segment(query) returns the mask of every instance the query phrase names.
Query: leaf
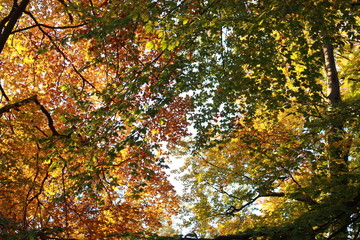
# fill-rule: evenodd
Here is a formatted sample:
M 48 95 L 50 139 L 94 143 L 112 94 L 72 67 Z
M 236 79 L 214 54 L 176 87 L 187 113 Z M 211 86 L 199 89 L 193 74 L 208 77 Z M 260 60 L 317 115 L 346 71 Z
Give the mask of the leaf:
M 146 48 L 148 48 L 150 50 L 156 49 L 156 45 L 152 42 L 147 42 L 146 44 Z

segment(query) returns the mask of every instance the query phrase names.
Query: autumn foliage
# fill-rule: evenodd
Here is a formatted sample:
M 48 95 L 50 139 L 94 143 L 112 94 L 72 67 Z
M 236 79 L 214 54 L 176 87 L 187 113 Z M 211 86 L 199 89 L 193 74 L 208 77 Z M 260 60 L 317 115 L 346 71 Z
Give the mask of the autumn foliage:
M 116 239 L 129 233 L 160 233 L 163 226 L 170 226 L 172 216 L 181 212 L 184 216 L 184 225 L 205 237 L 233 234 L 240 239 L 357 239 L 360 233 L 359 150 L 359 41 L 359 4 L 356 0 L 281 1 L 211 0 L 137 0 L 2 0 L 0 6 L 0 239 Z M 183 198 L 177 196 L 165 173 L 170 154 L 176 154 L 178 148 L 188 157 L 179 173 L 185 187 Z
M 189 100 L 170 94 L 171 81 L 161 77 L 164 67 L 171 65 L 173 56 L 146 49 L 145 44 L 155 36 L 146 32 L 144 26 L 147 20 L 140 10 L 140 2 L 76 1 L 54 1 L 2 1 L 0 7 L 1 15 L 1 40 L 4 44 L 1 54 L 1 132 L 0 151 L 1 155 L 0 188 L 1 194 L 0 201 L 1 233 L 4 238 L 13 236 L 45 239 L 53 237 L 84 239 L 99 239 L 111 234 L 130 232 L 158 231 L 162 224 L 168 222 L 177 209 L 177 199 L 164 171 L 166 154 L 160 146 L 165 140 L 169 146 L 174 145 L 186 132 L 187 121 L 184 114 L 189 111 Z

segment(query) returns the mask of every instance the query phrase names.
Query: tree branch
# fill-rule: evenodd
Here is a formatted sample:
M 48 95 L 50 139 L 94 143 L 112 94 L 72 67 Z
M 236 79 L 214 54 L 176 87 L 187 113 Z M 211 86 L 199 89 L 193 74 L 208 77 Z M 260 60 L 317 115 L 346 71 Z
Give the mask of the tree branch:
M 59 2 L 66 8 L 68 8 L 68 6 L 65 2 L 64 0 L 58 0 L 58 2 Z M 68 12 L 69 19 L 72 24 L 74 20 L 71 14 L 69 13 Z
M 36 95 L 33 96 L 18 102 L 12 103 L 14 104 L 9 104 L 1 108 L 0 109 L 0 117 L 3 113 L 7 112 L 10 112 L 11 109 L 15 109 L 25 105 L 29 103 L 29 102 L 33 102 L 37 97 Z
M 296 200 L 306 203 L 310 205 L 314 205 L 318 203 L 317 202 L 311 198 L 311 196 L 307 193 L 303 191 L 302 194 L 306 195 L 304 196 L 306 197 L 298 197 L 293 199 Z M 294 183 L 301 189 L 303 189 L 303 188 L 300 184 L 293 176 L 290 171 L 288 173 Z M 283 168 L 285 169 L 284 166 Z
M 31 102 L 33 102 L 40 107 L 41 112 L 46 116 L 48 121 L 48 125 L 51 131 L 53 136 L 60 136 L 60 135 L 55 128 L 53 120 L 50 114 L 42 104 L 38 101 L 37 96 L 38 95 L 35 95 L 33 96 L 18 102 L 11 104 L 9 104 L 1 108 L 0 109 L 0 117 L 3 113 L 8 112 L 10 112 L 11 109 L 16 109 L 27 104 Z
M 60 48 L 54 41 L 52 37 L 45 31 L 44 30 L 41 25 L 33 15 L 31 12 L 25 11 L 26 14 L 30 16 L 38 27 L 41 32 L 48 38 L 55 48 L 61 55 L 64 59 L 69 61 L 72 67 L 75 72 L 82 80 L 84 84 L 86 83 L 90 85 L 92 88 L 96 89 L 96 87 L 87 80 L 79 71 L 72 62 L 65 54 Z
M 44 114 L 46 116 L 48 120 L 48 125 L 53 134 L 53 136 L 58 136 L 60 135 L 57 131 L 54 126 L 53 120 L 50 114 L 43 105 L 42 106 L 36 97 L 36 94 L 35 96 L 34 103 L 40 107 L 40 109 Z
M 31 203 L 34 199 L 38 199 L 38 195 L 39 196 L 43 193 L 45 182 L 48 179 L 49 175 L 49 171 L 48 171 L 51 166 L 54 160 L 50 159 L 50 162 L 48 166 L 47 165 L 47 170 L 45 175 L 43 179 L 40 184 L 39 191 L 33 196 L 29 199 L 29 197 L 35 185 L 36 179 L 40 171 L 39 167 L 34 177 L 33 186 L 31 186 L 28 192 L 26 197 L 26 201 L 27 201 L 25 206 L 24 217 L 23 222 L 24 220 L 24 228 L 27 228 L 27 224 L 26 217 L 27 213 L 26 210 Z
M 10 101 L 3 88 L 0 82 L 0 90 L 2 95 L 3 95 L 7 102 L 9 102 Z
M 233 215 L 233 214 L 242 210 L 255 202 L 257 199 L 265 197 L 285 197 L 285 196 L 291 199 L 309 204 L 309 205 L 313 205 L 318 204 L 317 202 L 307 196 L 305 197 L 296 197 L 286 196 L 284 192 L 265 192 L 267 193 L 259 194 L 255 197 L 251 199 L 245 204 L 238 208 L 232 206 L 224 213 L 218 215 Z M 213 186 L 212 187 L 220 192 L 225 194 L 230 197 L 238 200 L 242 200 L 241 198 L 228 193 L 224 190 L 218 189 Z
M 24 0 L 18 5 L 14 4 L 12 9 L 9 15 L 7 16 L 10 18 L 6 18 L 5 22 L 0 22 L 3 26 L 4 24 L 4 29 L 1 33 L 0 38 L 0 53 L 1 53 L 4 47 L 6 42 L 12 31 L 16 23 L 24 12 L 30 0 Z M 5 27 L 5 23 L 6 21 L 7 23 L 7 25 Z
M 12 34 L 23 31 L 38 27 L 42 27 L 51 29 L 55 30 L 59 29 L 59 30 L 75 28 L 81 27 L 87 25 L 86 21 L 85 23 L 79 24 L 80 25 L 66 26 L 52 26 L 44 24 L 39 23 L 31 26 L 15 30 L 10 33 Z

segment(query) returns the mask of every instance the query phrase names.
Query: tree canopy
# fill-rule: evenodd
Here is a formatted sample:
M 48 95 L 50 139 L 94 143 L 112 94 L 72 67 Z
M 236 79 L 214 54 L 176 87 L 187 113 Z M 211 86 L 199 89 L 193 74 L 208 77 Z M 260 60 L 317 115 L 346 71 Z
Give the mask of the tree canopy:
M 359 148 L 359 4 L 356 0 L 279 1 L 217 0 L 137 0 L 53 0 L 3 0 L 0 4 L 0 116 L 0 236 L 5 239 L 116 239 L 124 233 L 149 232 L 158 233 L 162 226 L 169 226 L 171 217 L 181 211 L 185 218 L 184 224 L 203 236 L 234 235 L 241 239 L 357 239 L 360 233 Z M 165 173 L 168 156 L 173 149 L 182 149 L 188 157 L 181 171 L 185 190 L 184 197 L 177 196 Z

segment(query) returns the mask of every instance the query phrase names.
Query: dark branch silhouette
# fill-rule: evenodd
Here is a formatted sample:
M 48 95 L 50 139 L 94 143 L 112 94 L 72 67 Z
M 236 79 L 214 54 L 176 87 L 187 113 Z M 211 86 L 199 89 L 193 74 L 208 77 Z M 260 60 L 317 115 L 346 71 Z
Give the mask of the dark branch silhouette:
M 12 104 L 9 104 L 1 108 L 0 109 L 0 117 L 3 113 L 8 112 L 10 112 L 11 109 L 18 109 L 18 108 L 27 104 L 31 102 L 33 102 L 40 107 L 41 112 L 46 116 L 48 121 L 48 125 L 51 131 L 53 136 L 60 136 L 60 135 L 55 128 L 53 120 L 50 114 L 44 106 L 38 101 L 37 96 L 38 95 L 35 95 L 28 98 Z
M 15 25 L 21 16 L 25 11 L 26 8 L 29 3 L 30 0 L 23 0 L 19 5 L 15 4 L 14 3 L 13 7 L 8 16 L 3 19 L 0 24 L 0 53 L 1 53 L 4 47 L 7 40 L 11 34 Z
M 12 31 L 11 34 L 18 33 L 16 32 L 21 32 L 27 30 L 38 27 L 42 27 L 51 29 L 56 30 L 70 29 L 75 28 L 81 27 L 87 25 L 87 23 L 83 23 L 78 25 L 66 26 L 52 26 L 40 23 L 27 27 L 23 28 Z

